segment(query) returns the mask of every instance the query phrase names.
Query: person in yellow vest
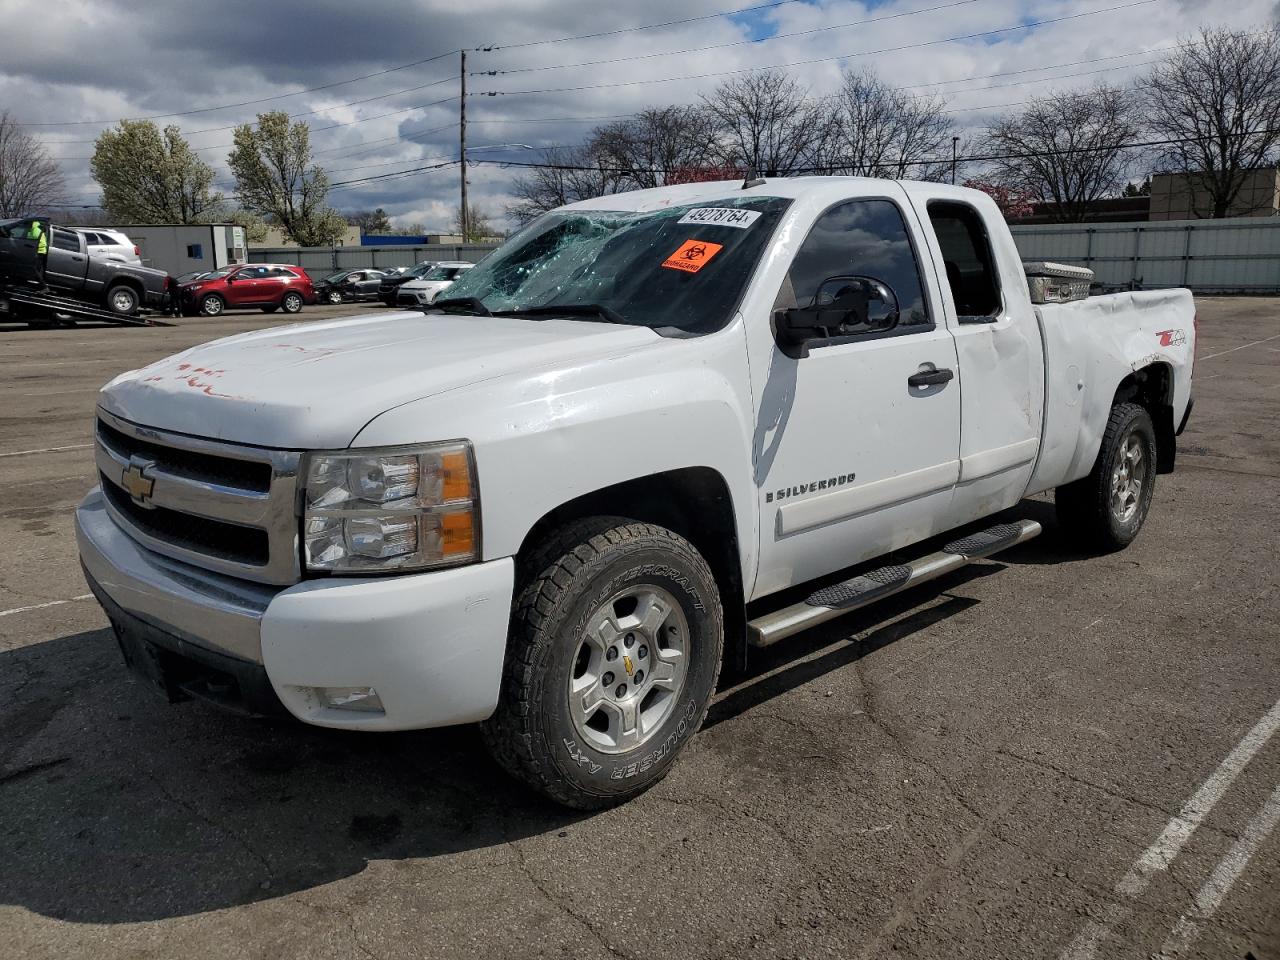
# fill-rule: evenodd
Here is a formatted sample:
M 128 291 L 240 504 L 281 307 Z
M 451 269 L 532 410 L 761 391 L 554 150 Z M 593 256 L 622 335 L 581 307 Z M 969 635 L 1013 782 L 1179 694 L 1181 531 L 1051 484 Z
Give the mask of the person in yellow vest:
M 38 273 L 38 280 L 42 289 L 47 288 L 46 273 L 48 254 L 48 226 L 40 220 L 36 219 L 31 222 L 28 234 L 28 239 L 35 239 L 37 243 L 36 269 Z

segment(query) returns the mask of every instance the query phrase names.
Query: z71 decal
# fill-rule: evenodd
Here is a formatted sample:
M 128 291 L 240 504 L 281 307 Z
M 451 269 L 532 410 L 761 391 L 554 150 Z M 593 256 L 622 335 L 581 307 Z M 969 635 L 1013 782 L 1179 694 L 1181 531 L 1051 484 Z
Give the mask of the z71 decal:
M 1186 335 L 1182 330 L 1172 329 L 1155 333 L 1159 338 L 1159 344 L 1164 347 L 1180 345 L 1186 342 Z

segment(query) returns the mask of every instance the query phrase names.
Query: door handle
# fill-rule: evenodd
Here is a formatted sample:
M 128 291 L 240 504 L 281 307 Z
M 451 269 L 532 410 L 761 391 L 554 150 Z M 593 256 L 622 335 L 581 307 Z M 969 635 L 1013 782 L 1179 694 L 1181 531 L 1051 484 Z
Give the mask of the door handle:
M 944 368 L 927 371 L 918 372 L 908 377 L 907 382 L 910 387 L 921 387 L 946 384 L 954 378 L 954 371 L 948 368 Z

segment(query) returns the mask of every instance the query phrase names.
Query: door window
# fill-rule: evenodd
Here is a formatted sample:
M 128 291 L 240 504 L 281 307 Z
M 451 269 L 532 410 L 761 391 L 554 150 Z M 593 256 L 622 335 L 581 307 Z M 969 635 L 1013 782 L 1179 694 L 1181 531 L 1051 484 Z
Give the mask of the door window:
M 952 201 L 935 201 L 928 204 L 928 214 L 942 253 L 947 277 L 959 319 L 993 317 L 1001 311 L 1002 303 L 992 250 L 982 218 L 974 208 L 966 204 Z
M 52 245 L 59 249 L 75 252 L 80 252 L 80 238 L 75 234 L 70 232 L 55 229 L 53 232 Z
M 876 329 L 863 333 L 916 332 L 933 328 L 925 301 L 917 256 L 900 210 L 894 202 L 883 199 L 866 199 L 841 203 L 824 213 L 810 231 L 794 260 L 775 301 L 775 310 L 824 306 L 840 293 L 842 282 L 854 278 L 867 278 L 884 284 L 896 296 L 899 318 L 892 330 Z

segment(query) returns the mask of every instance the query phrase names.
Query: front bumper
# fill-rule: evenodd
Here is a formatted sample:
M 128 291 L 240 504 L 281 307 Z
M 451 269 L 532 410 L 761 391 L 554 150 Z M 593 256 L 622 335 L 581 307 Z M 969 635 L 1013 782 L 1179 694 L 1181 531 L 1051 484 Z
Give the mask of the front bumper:
M 76 511 L 75 527 L 87 579 L 120 633 L 122 647 L 134 670 L 170 689 L 174 677 L 205 683 L 206 673 L 184 669 L 171 658 L 186 658 L 238 683 L 244 708 L 253 713 L 270 712 L 261 677 L 288 711 L 305 722 L 324 726 L 371 730 L 414 729 L 480 721 L 491 714 L 497 703 L 514 580 L 512 558 L 434 572 L 374 578 L 329 578 L 307 581 L 282 589 L 216 574 L 148 552 L 125 534 L 107 515 L 100 490 L 94 489 Z M 363 713 L 323 705 L 317 687 L 373 687 L 383 710 Z M 199 687 L 185 692 L 206 696 Z

